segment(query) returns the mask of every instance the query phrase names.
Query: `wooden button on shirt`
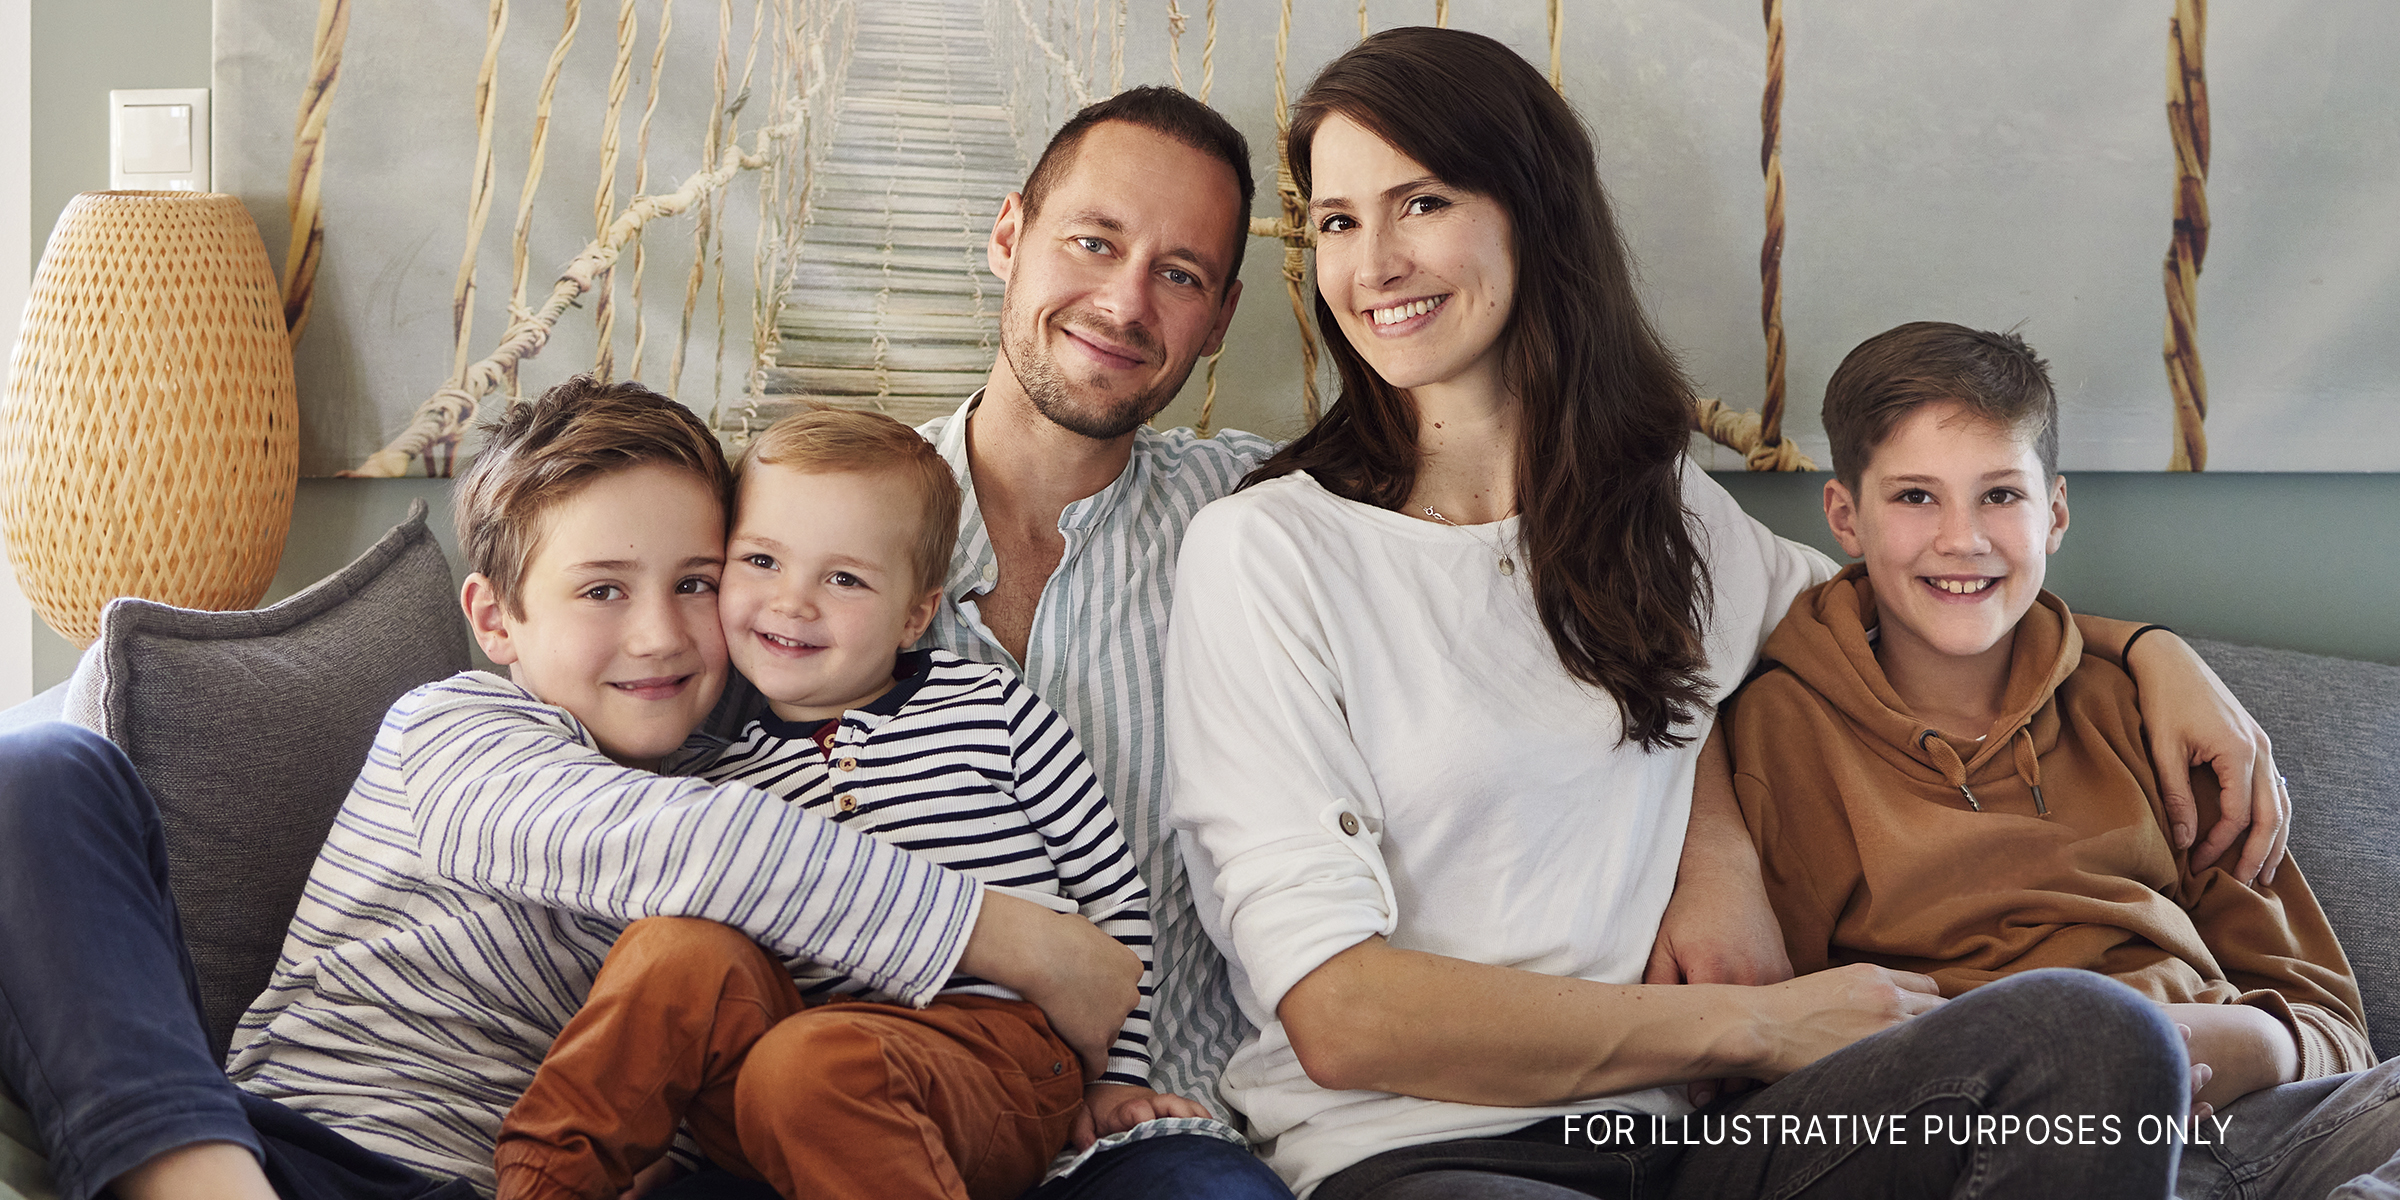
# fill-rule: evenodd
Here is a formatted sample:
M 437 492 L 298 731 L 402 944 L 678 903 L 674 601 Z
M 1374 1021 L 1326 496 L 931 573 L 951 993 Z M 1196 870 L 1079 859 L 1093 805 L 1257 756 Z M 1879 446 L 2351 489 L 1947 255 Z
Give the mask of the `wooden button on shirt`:
M 858 803 L 858 799 L 855 794 L 845 794 L 837 798 L 837 808 L 844 813 L 850 813 L 856 810 Z

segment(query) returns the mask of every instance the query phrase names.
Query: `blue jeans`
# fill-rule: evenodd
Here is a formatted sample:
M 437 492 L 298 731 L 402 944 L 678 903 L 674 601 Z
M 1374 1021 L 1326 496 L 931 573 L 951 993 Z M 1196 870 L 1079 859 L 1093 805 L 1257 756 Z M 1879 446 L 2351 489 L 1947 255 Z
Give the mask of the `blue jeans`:
M 1094 1157 L 1071 1175 L 1033 1189 L 1023 1200 L 1290 1200 L 1292 1192 L 1261 1160 L 1241 1146 L 1203 1135 L 1181 1134 L 1137 1141 Z M 656 1193 L 656 1200 L 779 1200 L 772 1187 L 712 1168 L 685 1178 Z
M 203 1029 L 197 984 L 168 882 L 166 850 L 156 806 L 128 760 L 113 744 L 77 726 L 49 724 L 0 735 L 0 1077 L 19 1098 L 38 1129 L 61 1200 L 87 1200 L 117 1177 L 167 1150 L 211 1140 L 242 1145 L 259 1155 L 269 1181 L 286 1200 L 413 1200 L 473 1196 L 462 1181 L 440 1185 L 270 1101 L 248 1096 L 226 1078 Z

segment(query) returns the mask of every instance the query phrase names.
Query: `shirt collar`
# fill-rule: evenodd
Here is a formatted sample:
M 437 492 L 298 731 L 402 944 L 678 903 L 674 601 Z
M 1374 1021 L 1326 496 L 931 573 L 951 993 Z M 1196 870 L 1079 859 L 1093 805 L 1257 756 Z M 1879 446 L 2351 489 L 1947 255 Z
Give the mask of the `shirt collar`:
M 963 494 L 959 534 L 945 591 L 953 599 L 987 591 L 996 578 L 997 562 L 977 499 L 968 452 L 968 420 L 985 395 L 984 389 L 976 389 L 945 422 L 935 440 L 936 449 L 951 468 Z M 1066 505 L 1057 525 L 1063 534 L 1090 530 L 1110 520 L 1126 503 L 1126 498 L 1146 487 L 1158 433 L 1144 425 L 1137 429 L 1128 464 L 1116 479 L 1097 493 Z

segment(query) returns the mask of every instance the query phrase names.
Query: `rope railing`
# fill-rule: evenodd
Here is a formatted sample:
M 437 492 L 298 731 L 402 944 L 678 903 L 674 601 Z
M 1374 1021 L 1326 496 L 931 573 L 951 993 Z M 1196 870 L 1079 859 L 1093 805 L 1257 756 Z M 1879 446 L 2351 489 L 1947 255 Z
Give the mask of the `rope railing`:
M 2206 0 L 2177 0 L 2175 16 L 2169 22 L 2167 118 L 2174 146 L 2176 177 L 2172 238 L 2163 265 L 2167 315 L 2163 355 L 2174 409 L 2174 426 L 2169 471 L 2198 471 L 2206 469 L 2207 386 L 2197 344 L 2197 287 L 2207 248 L 2210 224 L 2205 191 L 2210 149 L 2209 112 L 2204 70 Z
M 323 253 L 324 227 L 321 200 L 325 130 L 335 92 L 349 17 L 348 0 L 321 0 L 313 39 L 310 71 L 296 123 L 287 194 L 291 232 L 280 286 L 288 341 L 296 346 L 307 324 L 314 297 L 313 286 Z
M 1771 449 L 1781 443 L 1781 421 L 1785 403 L 1786 348 L 1782 316 L 1780 265 L 1784 239 L 1784 183 L 1780 157 L 1780 117 L 1783 86 L 1784 56 L 1782 0 L 1763 0 L 1767 37 L 1766 83 L 1761 105 L 1762 136 L 1760 158 L 1765 187 L 1765 230 L 1760 252 L 1761 324 L 1766 346 L 1766 380 L 1760 414 L 1759 444 Z
M 801 134 L 803 119 L 760 130 L 752 149 L 728 144 L 717 163 L 688 177 L 674 192 L 636 197 L 613 221 L 605 237 L 585 247 L 560 274 L 542 305 L 515 317 L 496 350 L 468 367 L 459 383 L 440 389 L 415 412 L 408 429 L 344 476 L 391 477 L 403 475 L 415 460 L 437 446 L 455 447 L 474 416 L 481 399 L 502 384 L 513 365 L 540 352 L 560 316 L 594 284 L 599 272 L 614 265 L 624 248 L 644 225 L 656 219 L 682 213 L 744 171 L 762 167 L 782 143 Z
M 508 0 L 491 0 L 487 15 L 487 40 L 476 89 L 477 148 L 471 177 L 467 235 L 453 290 L 453 361 L 449 379 L 454 387 L 464 378 L 471 348 L 477 258 L 490 210 L 494 176 L 493 142 L 497 103 L 497 66 L 508 19 Z

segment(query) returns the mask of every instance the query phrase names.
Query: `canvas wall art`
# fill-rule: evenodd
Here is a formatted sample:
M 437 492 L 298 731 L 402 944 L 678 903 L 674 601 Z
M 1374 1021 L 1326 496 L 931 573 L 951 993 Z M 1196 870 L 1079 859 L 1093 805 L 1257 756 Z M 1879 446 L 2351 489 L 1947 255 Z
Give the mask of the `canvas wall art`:
M 1734 442 L 1781 384 L 1780 450 L 1746 455 L 1696 433 L 1693 453 L 1718 469 L 1826 460 L 1815 409 L 1830 371 L 1857 340 L 1908 319 L 2019 329 L 2050 359 L 2063 396 L 2065 467 L 2080 470 L 2384 471 L 2400 468 L 2400 271 L 2400 87 L 2378 49 L 2400 43 L 2400 8 L 2374 0 L 1985 4 L 1875 0 L 1839 5 L 1639 0 L 927 0 L 217 0 L 217 187 L 243 196 L 283 266 L 296 243 L 310 283 L 298 355 L 305 473 L 445 473 L 473 446 L 460 424 L 581 370 L 645 379 L 711 419 L 730 441 L 808 399 L 873 406 L 914 422 L 955 407 L 989 367 L 1002 291 L 982 262 L 989 222 L 1051 130 L 1084 101 L 1136 83 L 1173 83 L 1205 96 L 1248 134 L 1261 184 L 1242 305 L 1224 353 L 1191 380 L 1163 420 L 1295 434 L 1334 388 L 1320 361 L 1314 396 L 1285 276 L 1286 249 L 1302 249 L 1273 186 L 1278 104 L 1367 29 L 1441 22 L 1497 36 L 1555 75 L 1590 127 L 1652 311 Z M 303 178 L 303 238 L 290 239 L 294 179 Z

